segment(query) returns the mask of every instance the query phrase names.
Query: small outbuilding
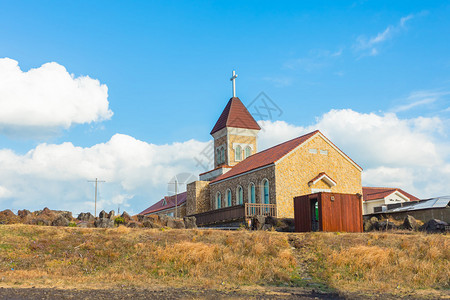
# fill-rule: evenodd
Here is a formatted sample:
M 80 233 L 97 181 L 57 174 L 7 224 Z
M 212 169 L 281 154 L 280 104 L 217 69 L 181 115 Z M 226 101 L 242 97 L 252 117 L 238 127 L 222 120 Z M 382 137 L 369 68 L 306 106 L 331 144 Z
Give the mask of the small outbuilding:
M 296 232 L 322 231 L 333 232 L 363 232 L 362 203 L 361 195 L 355 194 L 346 194 L 336 193 L 321 192 L 317 193 L 300 196 L 294 198 L 294 207 L 295 229 Z

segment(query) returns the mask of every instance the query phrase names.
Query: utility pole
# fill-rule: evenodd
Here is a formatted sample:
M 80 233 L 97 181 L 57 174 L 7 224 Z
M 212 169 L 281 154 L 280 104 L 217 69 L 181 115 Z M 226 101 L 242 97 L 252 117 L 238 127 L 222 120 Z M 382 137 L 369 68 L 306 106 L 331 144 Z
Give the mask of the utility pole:
M 178 183 L 176 178 L 175 181 L 175 218 L 178 218 L 177 213 L 177 185 Z
M 97 197 L 98 183 L 103 183 L 107 181 L 102 181 L 97 179 L 99 178 L 95 178 L 95 181 L 87 181 L 90 182 L 95 182 L 95 204 L 94 217 L 98 216 L 96 214 L 96 209 Z

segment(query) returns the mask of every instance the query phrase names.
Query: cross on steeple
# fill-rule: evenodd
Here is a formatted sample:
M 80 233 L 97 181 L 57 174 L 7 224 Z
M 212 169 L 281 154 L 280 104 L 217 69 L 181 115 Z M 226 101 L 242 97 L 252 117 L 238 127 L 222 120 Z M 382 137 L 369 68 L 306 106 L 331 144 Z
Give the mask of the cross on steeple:
M 233 69 L 232 76 L 230 79 L 231 82 L 232 80 L 232 87 L 233 97 L 236 97 L 235 81 L 235 80 L 237 77 L 237 73 L 236 75 L 234 70 Z

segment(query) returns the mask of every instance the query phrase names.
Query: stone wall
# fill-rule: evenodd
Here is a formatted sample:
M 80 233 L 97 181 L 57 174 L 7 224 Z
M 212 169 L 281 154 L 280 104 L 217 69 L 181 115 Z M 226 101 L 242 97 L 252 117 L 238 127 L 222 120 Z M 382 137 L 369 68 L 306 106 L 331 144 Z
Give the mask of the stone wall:
M 227 206 L 227 197 L 226 199 L 227 190 L 230 189 L 232 196 L 232 205 L 237 205 L 237 190 L 240 185 L 243 189 L 243 203 L 249 203 L 249 194 L 248 189 L 251 182 L 255 185 L 255 197 L 256 203 L 263 203 L 262 194 L 263 189 L 262 184 L 263 179 L 268 179 L 269 183 L 269 201 L 271 204 L 275 204 L 276 187 L 275 182 L 275 171 L 274 166 L 269 166 L 269 167 L 240 176 L 216 183 L 210 184 L 210 206 L 212 209 L 216 209 L 215 203 L 217 192 L 221 192 L 222 204 L 222 208 Z
M 235 151 L 233 148 L 233 143 L 247 144 L 252 145 L 252 154 L 255 154 L 257 151 L 257 140 L 256 136 L 245 136 L 229 134 L 228 143 L 229 163 L 230 166 L 233 166 L 240 162 L 235 160 Z M 241 155 L 242 161 L 244 158 L 244 148 L 243 146 Z
M 316 177 L 319 173 L 324 172 L 336 182 L 336 186 L 332 187 L 326 186 L 333 192 L 339 193 L 362 194 L 361 175 L 361 170 L 355 166 L 344 156 L 336 150 L 319 135 L 315 135 L 310 141 L 306 142 L 296 150 L 285 157 L 276 164 L 276 200 L 278 217 L 287 218 L 294 218 L 293 201 L 294 197 L 311 193 L 311 187 L 307 185 L 309 181 Z M 309 149 L 316 149 L 318 153 L 310 153 Z M 328 151 L 327 154 L 321 154 L 320 150 L 324 151 Z M 322 183 L 316 187 L 325 187 Z
M 219 138 L 214 140 L 214 165 L 216 169 L 219 165 L 227 164 L 228 159 L 227 142 L 227 136 L 223 136 Z M 225 163 L 218 163 L 217 150 L 218 147 L 222 146 L 223 144 L 225 151 Z
M 203 212 L 210 210 L 210 202 L 209 195 L 210 197 L 209 188 L 209 181 L 195 181 L 187 185 L 187 190 L 186 211 L 187 215 L 190 215 Z

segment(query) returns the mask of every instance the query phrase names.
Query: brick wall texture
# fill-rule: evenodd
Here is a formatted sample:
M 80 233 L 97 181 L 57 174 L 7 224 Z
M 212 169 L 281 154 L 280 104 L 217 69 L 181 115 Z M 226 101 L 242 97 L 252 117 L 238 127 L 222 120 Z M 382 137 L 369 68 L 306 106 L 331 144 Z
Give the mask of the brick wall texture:
M 276 195 L 277 213 L 279 217 L 294 218 L 293 201 L 293 197 L 312 193 L 310 188 L 324 188 L 331 189 L 331 192 L 355 194 L 357 193 L 362 194 L 361 175 L 361 171 L 346 158 L 325 141 L 320 135 L 315 135 L 312 139 L 304 143 L 301 147 L 287 155 L 280 161 L 276 164 Z M 320 172 L 324 172 L 336 182 L 336 186 L 330 188 L 321 181 L 320 186 L 309 187 L 308 182 L 317 176 Z M 318 153 L 310 153 L 309 149 L 316 149 Z M 321 149 L 329 152 L 325 155 L 320 153 Z
M 190 215 L 207 211 L 211 210 L 209 196 L 210 198 L 209 186 L 209 182 L 205 181 L 195 181 L 187 185 L 187 192 L 186 207 L 187 205 L 186 211 L 187 215 Z

